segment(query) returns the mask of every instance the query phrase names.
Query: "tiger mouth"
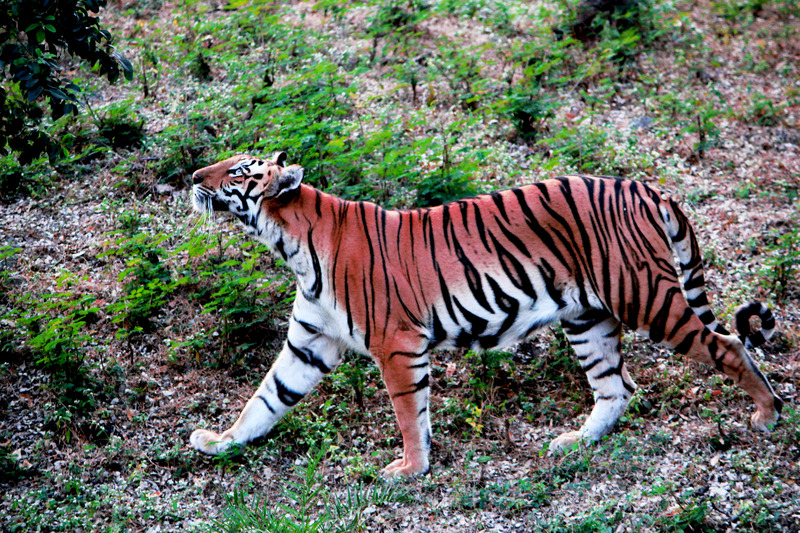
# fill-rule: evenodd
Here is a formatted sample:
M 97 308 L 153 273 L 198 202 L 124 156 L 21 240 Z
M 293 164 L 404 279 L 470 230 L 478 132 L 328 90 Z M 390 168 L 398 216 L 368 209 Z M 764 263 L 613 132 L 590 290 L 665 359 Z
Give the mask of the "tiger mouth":
M 212 191 L 199 186 L 195 186 L 193 191 L 194 205 L 195 210 L 205 214 L 211 214 L 215 212 L 224 212 L 229 211 L 228 205 L 224 202 L 220 201 Z

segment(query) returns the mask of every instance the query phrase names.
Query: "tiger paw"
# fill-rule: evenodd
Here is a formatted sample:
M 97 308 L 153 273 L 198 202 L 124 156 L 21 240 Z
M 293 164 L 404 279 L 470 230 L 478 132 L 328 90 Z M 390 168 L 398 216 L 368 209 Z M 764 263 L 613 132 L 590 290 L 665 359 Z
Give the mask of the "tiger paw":
M 208 455 L 216 456 L 233 451 L 239 447 L 231 436 L 222 436 L 212 431 L 201 429 L 197 429 L 190 435 L 190 442 L 193 447 L 199 451 Z
M 570 452 L 574 449 L 584 440 L 579 431 L 570 431 L 562 434 L 552 441 L 549 446 L 549 452 L 553 454 L 566 454 Z
M 428 472 L 429 468 L 427 462 L 423 465 L 419 465 L 404 458 L 401 458 L 394 461 L 381 470 L 381 477 L 387 480 L 392 480 L 394 481 L 415 476 L 423 475 Z
M 774 409 L 770 412 L 765 412 L 759 409 L 751 416 L 751 426 L 758 431 L 766 432 L 770 432 L 778 422 L 780 415 L 778 411 Z

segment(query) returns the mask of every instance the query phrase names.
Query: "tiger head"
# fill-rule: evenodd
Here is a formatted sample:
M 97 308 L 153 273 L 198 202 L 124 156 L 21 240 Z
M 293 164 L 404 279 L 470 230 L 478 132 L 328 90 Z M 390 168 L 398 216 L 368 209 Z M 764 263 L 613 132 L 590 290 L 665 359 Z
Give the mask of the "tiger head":
M 283 202 L 289 199 L 293 193 L 298 191 L 303 177 L 303 168 L 298 165 L 285 166 L 286 152 L 277 152 L 272 159 L 267 159 L 245 155 L 237 155 L 197 171 L 192 175 L 193 187 L 193 202 L 195 210 L 209 214 L 215 211 L 230 212 L 246 223 L 252 223 L 257 219 L 264 203 L 279 200 Z

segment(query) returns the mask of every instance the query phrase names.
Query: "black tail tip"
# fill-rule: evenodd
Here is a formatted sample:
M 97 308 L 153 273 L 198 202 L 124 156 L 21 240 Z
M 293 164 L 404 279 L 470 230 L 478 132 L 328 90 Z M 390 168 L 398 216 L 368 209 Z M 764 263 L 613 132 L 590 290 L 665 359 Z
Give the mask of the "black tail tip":
M 757 301 L 753 301 L 740 307 L 735 314 L 735 326 L 740 338 L 747 348 L 754 348 L 762 345 L 767 342 L 772 335 L 775 325 L 775 319 L 771 310 L 763 304 Z M 761 320 L 761 327 L 759 331 L 753 332 L 749 320 L 755 316 Z

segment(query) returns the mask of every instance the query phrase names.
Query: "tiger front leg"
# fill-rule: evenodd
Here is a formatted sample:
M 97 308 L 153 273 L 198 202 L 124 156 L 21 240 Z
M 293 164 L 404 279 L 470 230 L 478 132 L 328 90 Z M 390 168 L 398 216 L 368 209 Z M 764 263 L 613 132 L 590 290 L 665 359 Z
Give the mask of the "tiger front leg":
M 419 354 L 413 352 L 395 352 L 387 356 L 387 360 L 380 364 L 387 390 L 391 398 L 403 439 L 403 456 L 386 466 L 382 471 L 383 476 L 388 478 L 405 477 L 423 474 L 429 470 L 429 454 L 431 446 L 431 428 L 429 412 L 429 353 Z
M 293 314 L 284 347 L 256 392 L 247 403 L 233 426 L 220 434 L 210 430 L 198 429 L 191 434 L 190 443 L 196 449 L 208 455 L 220 455 L 232 447 L 241 446 L 265 434 L 306 394 L 329 372 L 339 363 L 342 349 L 339 343 L 321 333 L 317 328 L 306 321 L 300 320 Z

